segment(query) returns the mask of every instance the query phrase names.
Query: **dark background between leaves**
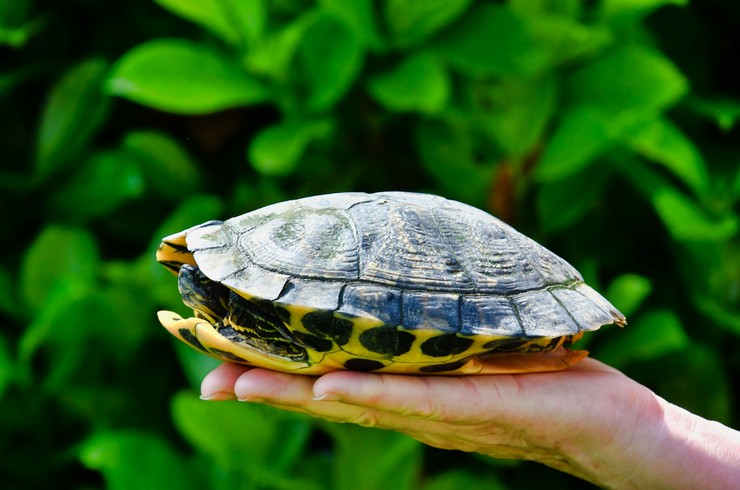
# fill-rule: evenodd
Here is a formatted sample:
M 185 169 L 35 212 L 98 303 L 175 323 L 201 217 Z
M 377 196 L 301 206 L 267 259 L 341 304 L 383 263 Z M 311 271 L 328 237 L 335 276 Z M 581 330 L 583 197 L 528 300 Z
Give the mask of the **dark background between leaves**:
M 156 322 L 155 311 L 163 306 L 183 312 L 173 278 L 153 261 L 159 237 L 209 219 L 230 217 L 279 200 L 335 191 L 413 190 L 438 193 L 489 210 L 566 258 L 630 318 L 626 330 L 608 327 L 584 340 L 593 355 L 628 373 L 674 403 L 737 428 L 740 367 L 740 243 L 738 239 L 740 76 L 740 7 L 733 1 L 516 0 L 507 2 L 372 0 L 140 0 L 125 2 L 4 0 L 0 2 L 0 205 L 3 238 L 0 244 L 0 474 L 8 487 L 143 488 L 328 488 L 407 489 L 574 488 L 578 481 L 534 463 L 498 461 L 472 455 L 434 450 L 394 433 L 315 421 L 263 407 L 232 403 L 200 403 L 195 396 L 201 376 L 216 364 L 176 343 Z

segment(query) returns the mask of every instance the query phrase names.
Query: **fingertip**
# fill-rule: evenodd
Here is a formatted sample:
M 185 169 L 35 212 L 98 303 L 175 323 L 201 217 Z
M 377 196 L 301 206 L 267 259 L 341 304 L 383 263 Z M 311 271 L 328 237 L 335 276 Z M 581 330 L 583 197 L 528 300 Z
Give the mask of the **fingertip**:
M 234 391 L 235 384 L 238 378 L 247 371 L 251 369 L 249 367 L 231 363 L 223 363 L 205 376 L 201 384 L 201 394 L 200 398 L 204 400 L 225 400 L 235 398 Z
M 312 378 L 307 376 L 274 371 L 260 368 L 254 368 L 238 377 L 234 385 L 234 393 L 240 401 L 251 401 L 268 402 L 288 405 L 304 403 L 311 398 L 311 388 Z
M 341 401 L 341 398 L 336 394 L 328 392 L 329 393 L 318 394 L 318 395 L 314 393 L 314 397 L 311 399 L 314 401 Z
M 234 393 L 239 401 L 261 401 L 263 397 L 258 395 L 264 391 L 271 383 L 270 378 L 274 372 L 260 368 L 257 368 L 241 374 L 235 382 L 234 387 Z
M 231 392 L 217 392 L 206 395 L 201 394 L 199 398 L 205 401 L 223 401 L 236 400 L 236 396 Z
M 377 381 L 379 374 L 373 374 L 351 371 L 335 371 L 323 375 L 317 379 L 312 388 L 315 401 L 340 401 L 347 398 L 350 398 L 369 391 L 367 383 Z

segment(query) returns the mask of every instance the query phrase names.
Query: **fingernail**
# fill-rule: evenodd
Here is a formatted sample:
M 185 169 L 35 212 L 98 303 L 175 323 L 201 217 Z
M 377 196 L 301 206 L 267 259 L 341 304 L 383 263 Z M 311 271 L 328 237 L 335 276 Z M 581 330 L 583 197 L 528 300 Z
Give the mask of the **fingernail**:
M 312 397 L 314 401 L 337 401 L 341 400 L 339 396 L 333 393 L 325 393 L 320 395 Z
M 250 395 L 246 395 L 248 396 L 239 397 L 236 399 L 240 402 L 247 402 L 260 403 L 264 402 L 264 398 L 261 398 L 256 396 Z
M 220 391 L 221 392 L 217 392 L 210 394 L 201 394 L 199 399 L 206 401 L 212 401 L 233 400 L 236 398 L 233 393 Z

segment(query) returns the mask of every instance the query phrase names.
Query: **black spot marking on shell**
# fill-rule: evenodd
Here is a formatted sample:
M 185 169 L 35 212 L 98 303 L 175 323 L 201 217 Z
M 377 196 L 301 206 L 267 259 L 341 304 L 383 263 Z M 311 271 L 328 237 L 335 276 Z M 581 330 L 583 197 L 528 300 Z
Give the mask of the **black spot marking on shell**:
M 551 350 L 556 348 L 560 343 L 560 341 L 562 337 L 555 337 L 549 342 L 547 346 L 548 350 Z M 570 339 L 573 336 L 569 336 Z
M 444 357 L 461 353 L 467 350 L 473 344 L 473 340 L 468 338 L 459 337 L 454 334 L 444 334 L 430 338 L 421 344 L 421 352 L 432 357 Z
M 552 339 L 548 343 L 544 345 L 535 343 L 529 344 L 531 345 L 526 346 L 525 351 L 528 352 L 543 352 L 550 351 L 554 349 L 558 346 L 561 337 L 556 337 Z
M 160 261 L 159 263 L 166 267 L 168 269 L 175 272 L 175 273 L 179 273 L 182 263 L 177 262 L 173 261 Z
M 511 352 L 519 350 L 523 346 L 529 342 L 529 340 L 523 339 L 518 339 L 504 338 L 490 341 L 486 343 L 481 347 L 484 349 L 499 352 Z
M 201 351 L 208 352 L 208 351 L 197 338 L 190 330 L 185 328 L 182 328 L 178 331 L 183 340 L 184 340 L 190 345 Z
M 291 314 L 287 309 L 273 303 L 272 304 L 272 305 L 277 313 L 279 318 L 284 324 L 288 325 L 290 324 Z
M 335 317 L 330 311 L 316 311 L 305 314 L 301 321 L 304 327 L 310 332 L 324 338 L 330 338 L 340 346 L 346 344 L 351 337 L 353 326 L 352 322 L 348 320 Z
M 304 333 L 300 331 L 294 331 L 293 334 L 296 339 L 303 344 L 308 347 L 316 351 L 321 352 L 327 352 L 331 351 L 333 347 L 333 343 L 331 340 L 322 338 L 309 334 Z
M 360 343 L 367 349 L 372 352 L 387 355 L 399 356 L 406 353 L 411 349 L 415 336 L 408 332 L 398 330 L 394 327 L 386 325 L 369 329 L 363 332 L 359 337 Z
M 181 244 L 174 242 L 169 242 L 165 241 L 159 246 L 160 250 L 165 244 L 170 247 L 177 252 L 185 254 L 190 254 L 191 252 L 185 244 Z
M 344 367 L 350 370 L 357 371 L 367 372 L 377 370 L 382 368 L 385 366 L 382 362 L 375 360 L 363 359 L 359 358 L 355 358 L 349 360 L 344 363 Z
M 252 364 L 245 359 L 230 352 L 215 348 L 210 348 L 209 351 L 214 354 L 222 358 L 242 363 Z
M 465 359 L 447 363 L 441 364 L 437 364 L 424 366 L 420 368 L 420 372 L 429 373 L 438 373 L 442 372 L 451 371 L 458 369 L 467 363 L 470 359 Z

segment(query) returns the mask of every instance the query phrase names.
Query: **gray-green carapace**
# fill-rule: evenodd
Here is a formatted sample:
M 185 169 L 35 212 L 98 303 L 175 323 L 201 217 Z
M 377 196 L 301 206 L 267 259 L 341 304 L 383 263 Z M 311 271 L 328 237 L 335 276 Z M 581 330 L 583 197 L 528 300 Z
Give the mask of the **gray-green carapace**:
M 289 372 L 315 375 L 339 369 L 415 374 L 471 374 L 527 372 L 566 369 L 588 354 L 565 348 L 584 333 L 608 324 L 625 325 L 625 316 L 583 281 L 582 276 L 567 262 L 492 216 L 471 206 L 432 195 L 401 192 L 372 193 L 342 193 L 318 196 L 275 204 L 225 221 L 212 221 L 164 238 L 157 255 L 158 261 L 178 275 L 179 289 L 185 304 L 195 311 L 189 319 L 168 311 L 159 312 L 160 322 L 178 338 L 202 352 L 223 360 Z

